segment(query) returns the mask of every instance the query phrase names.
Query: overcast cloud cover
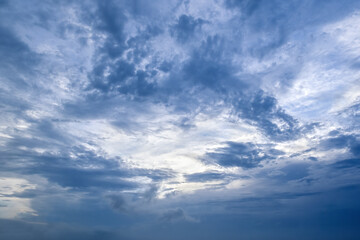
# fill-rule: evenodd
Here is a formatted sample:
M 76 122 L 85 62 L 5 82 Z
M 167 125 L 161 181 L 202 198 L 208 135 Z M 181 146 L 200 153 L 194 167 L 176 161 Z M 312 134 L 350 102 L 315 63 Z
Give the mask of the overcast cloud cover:
M 43 0 L 0 0 L 0 240 L 88 239 L 135 240 L 204 239 L 208 240 L 333 239 L 360 239 L 360 1 L 354 0 L 136 0 L 61 1 Z

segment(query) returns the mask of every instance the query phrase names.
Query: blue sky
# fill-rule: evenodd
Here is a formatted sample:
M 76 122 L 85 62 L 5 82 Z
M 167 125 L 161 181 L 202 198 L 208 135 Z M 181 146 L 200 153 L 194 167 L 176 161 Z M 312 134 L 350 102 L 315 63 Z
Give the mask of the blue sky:
M 117 239 L 132 240 L 205 239 L 209 240 L 228 239 L 359 239 L 360 203 L 360 1 L 288 0 L 177 0 L 38 1 L 0 0 L 0 238 L 5 240 L 30 239 Z

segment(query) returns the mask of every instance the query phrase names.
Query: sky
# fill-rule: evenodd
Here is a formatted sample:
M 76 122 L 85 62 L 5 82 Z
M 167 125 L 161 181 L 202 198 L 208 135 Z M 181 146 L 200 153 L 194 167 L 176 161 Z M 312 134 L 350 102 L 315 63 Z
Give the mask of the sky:
M 354 0 L 131 0 L 87 0 L 83 1 L 27 0 L 0 0 L 0 240 L 33 240 L 88 239 L 115 240 L 240 240 L 360 239 L 360 1 Z

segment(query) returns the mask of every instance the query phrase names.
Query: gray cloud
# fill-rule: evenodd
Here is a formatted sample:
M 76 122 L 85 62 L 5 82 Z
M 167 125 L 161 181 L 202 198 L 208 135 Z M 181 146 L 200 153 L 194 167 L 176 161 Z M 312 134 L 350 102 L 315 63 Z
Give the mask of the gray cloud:
M 171 209 L 163 213 L 159 219 L 162 222 L 174 223 L 183 221 L 196 222 L 197 222 L 195 219 L 189 216 L 185 213 L 183 209 L 179 208 L 175 208 L 177 209 Z
M 225 167 L 241 167 L 245 169 L 253 168 L 258 167 L 261 161 L 271 158 L 265 154 L 262 150 L 257 148 L 254 144 L 248 143 L 244 143 L 228 142 L 226 147 L 217 149 L 213 152 L 208 152 L 203 158 L 205 162 L 214 163 L 218 164 Z

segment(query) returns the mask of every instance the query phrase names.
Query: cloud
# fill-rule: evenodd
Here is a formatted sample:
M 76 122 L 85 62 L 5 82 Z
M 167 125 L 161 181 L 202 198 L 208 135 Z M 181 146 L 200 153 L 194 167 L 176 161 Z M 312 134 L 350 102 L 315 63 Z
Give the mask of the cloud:
M 226 147 L 221 148 L 217 149 L 213 152 L 208 152 L 203 158 L 205 162 L 214 163 L 218 164 L 224 167 L 241 167 L 245 169 L 254 168 L 259 166 L 260 162 L 264 160 L 270 158 L 265 153 L 260 150 L 262 149 L 257 149 L 254 144 L 248 143 L 244 143 L 228 142 Z
M 225 54 L 226 53 L 225 42 L 221 36 L 216 35 L 207 37 L 206 40 L 202 41 L 198 49 L 195 49 L 192 54 L 190 59 L 184 65 L 183 69 L 184 79 L 186 80 L 190 80 L 192 84 L 200 84 L 200 86 L 206 87 L 218 92 L 226 91 L 231 84 L 233 88 L 240 90 L 247 85 L 243 83 L 234 78 L 233 74 L 233 70 L 231 65 Z
M 351 135 L 340 135 L 340 136 L 329 138 L 324 140 L 320 143 L 322 146 L 322 147 L 330 149 L 339 148 L 344 148 L 350 145 L 351 142 L 355 141 L 355 137 Z
M 128 178 L 139 176 L 147 177 L 155 182 L 173 176 L 169 171 L 149 170 L 139 168 L 135 169 L 130 169 L 120 165 L 123 164 L 121 159 L 111 159 L 105 158 L 98 154 L 80 147 L 74 147 L 71 149 L 61 149 L 63 155 L 59 155 L 48 153 L 44 153 L 40 154 L 29 151 L 21 151 L 16 154 L 9 154 L 4 152 L 4 154 L 0 161 L 4 162 L 4 170 L 16 172 L 22 174 L 32 175 L 36 174 L 44 177 L 51 182 L 56 183 L 64 187 L 69 187 L 80 190 L 109 189 L 117 190 L 132 189 L 139 187 L 137 183 L 128 180 Z M 27 164 L 23 164 L 20 156 L 27 155 Z M 9 158 L 14 160 L 10 163 L 6 163 Z M 94 167 L 88 168 L 89 165 Z
M 359 168 L 360 163 L 360 159 L 356 158 L 352 159 L 347 159 L 335 162 L 332 166 L 338 169 L 355 168 Z
M 186 181 L 189 182 L 204 182 L 220 180 L 224 180 L 224 179 L 226 175 L 222 174 L 223 173 L 211 172 L 206 172 L 202 173 L 198 173 L 190 174 L 185 175 Z
M 196 220 L 185 213 L 183 209 L 179 208 L 175 209 L 171 209 L 163 213 L 160 218 L 160 221 L 165 222 L 173 223 L 176 222 L 183 221 L 196 222 Z
M 248 120 L 253 124 L 263 130 L 265 134 L 271 139 L 275 141 L 284 141 L 293 139 L 298 138 L 301 132 L 301 128 L 299 127 L 298 120 L 294 119 L 291 115 L 287 114 L 282 108 L 278 106 L 277 101 L 274 97 L 268 96 L 262 91 L 260 91 L 253 96 L 252 96 L 250 101 L 246 98 L 240 99 L 238 100 L 234 99 L 234 107 L 236 112 L 240 118 Z
M 61 2 L 32 0 L 28 1 L 0 1 L 0 176 L 2 184 L 0 191 L 0 213 L 23 221 L 1 220 L 0 239 L 113 239 L 266 239 L 270 237 L 283 240 L 295 235 L 300 239 L 351 239 L 357 229 L 359 172 L 359 98 L 357 92 L 359 43 L 357 37 L 360 5 L 358 1 L 256 1 L 245 0 L 173 1 L 160 0 Z
M 247 32 L 247 43 L 249 48 L 245 49 L 255 56 L 262 58 L 270 54 L 275 50 L 285 45 L 289 40 L 290 35 L 304 27 L 320 25 L 341 19 L 348 14 L 352 7 L 355 8 L 360 6 L 353 1 L 349 1 L 342 5 L 335 1 L 313 1 L 305 2 L 297 0 L 293 0 L 285 2 L 277 0 L 263 1 L 249 1 L 225 0 L 224 4 L 228 9 L 237 9 L 238 21 L 242 23 Z
M 33 69 L 36 63 L 39 63 L 39 56 L 35 53 L 22 41 L 10 29 L 3 27 L 5 26 L 0 26 L 0 35 L 2 37 L 0 41 L 0 52 L 3 56 L 7 56 L 7 58 L 1 58 L 0 60 L 1 66 L 1 70 L 6 76 L 11 77 L 11 74 L 15 74 L 17 70 L 22 72 L 26 72 L 30 73 Z M 12 79 L 19 81 L 19 78 Z
M 144 192 L 142 196 L 144 200 L 149 202 L 150 201 L 151 201 L 156 197 L 159 190 L 159 186 L 158 186 L 155 184 L 151 185 L 150 186 L 145 192 Z
M 330 137 L 325 139 L 320 142 L 320 147 L 325 150 L 338 149 L 348 148 L 353 155 L 355 156 L 359 156 L 360 147 L 359 142 L 357 135 L 350 135 L 340 134 L 334 137 Z M 333 136 L 333 132 L 331 132 L 329 136 Z
M 111 207 L 116 210 L 120 212 L 125 212 L 129 211 L 129 207 L 128 204 L 124 198 L 120 195 L 112 195 L 108 197 L 110 201 Z
M 274 178 L 278 179 L 282 182 L 287 181 L 299 180 L 309 176 L 309 165 L 304 163 L 297 163 L 293 164 L 289 164 L 286 166 L 280 169 L 281 174 L 274 176 Z
M 201 19 L 195 19 L 191 16 L 186 15 L 182 14 L 178 19 L 178 22 L 174 25 L 173 25 L 171 29 L 172 35 L 174 35 L 179 42 L 184 43 L 186 42 L 194 35 L 196 31 L 201 29 L 201 25 L 205 23 L 205 21 Z

